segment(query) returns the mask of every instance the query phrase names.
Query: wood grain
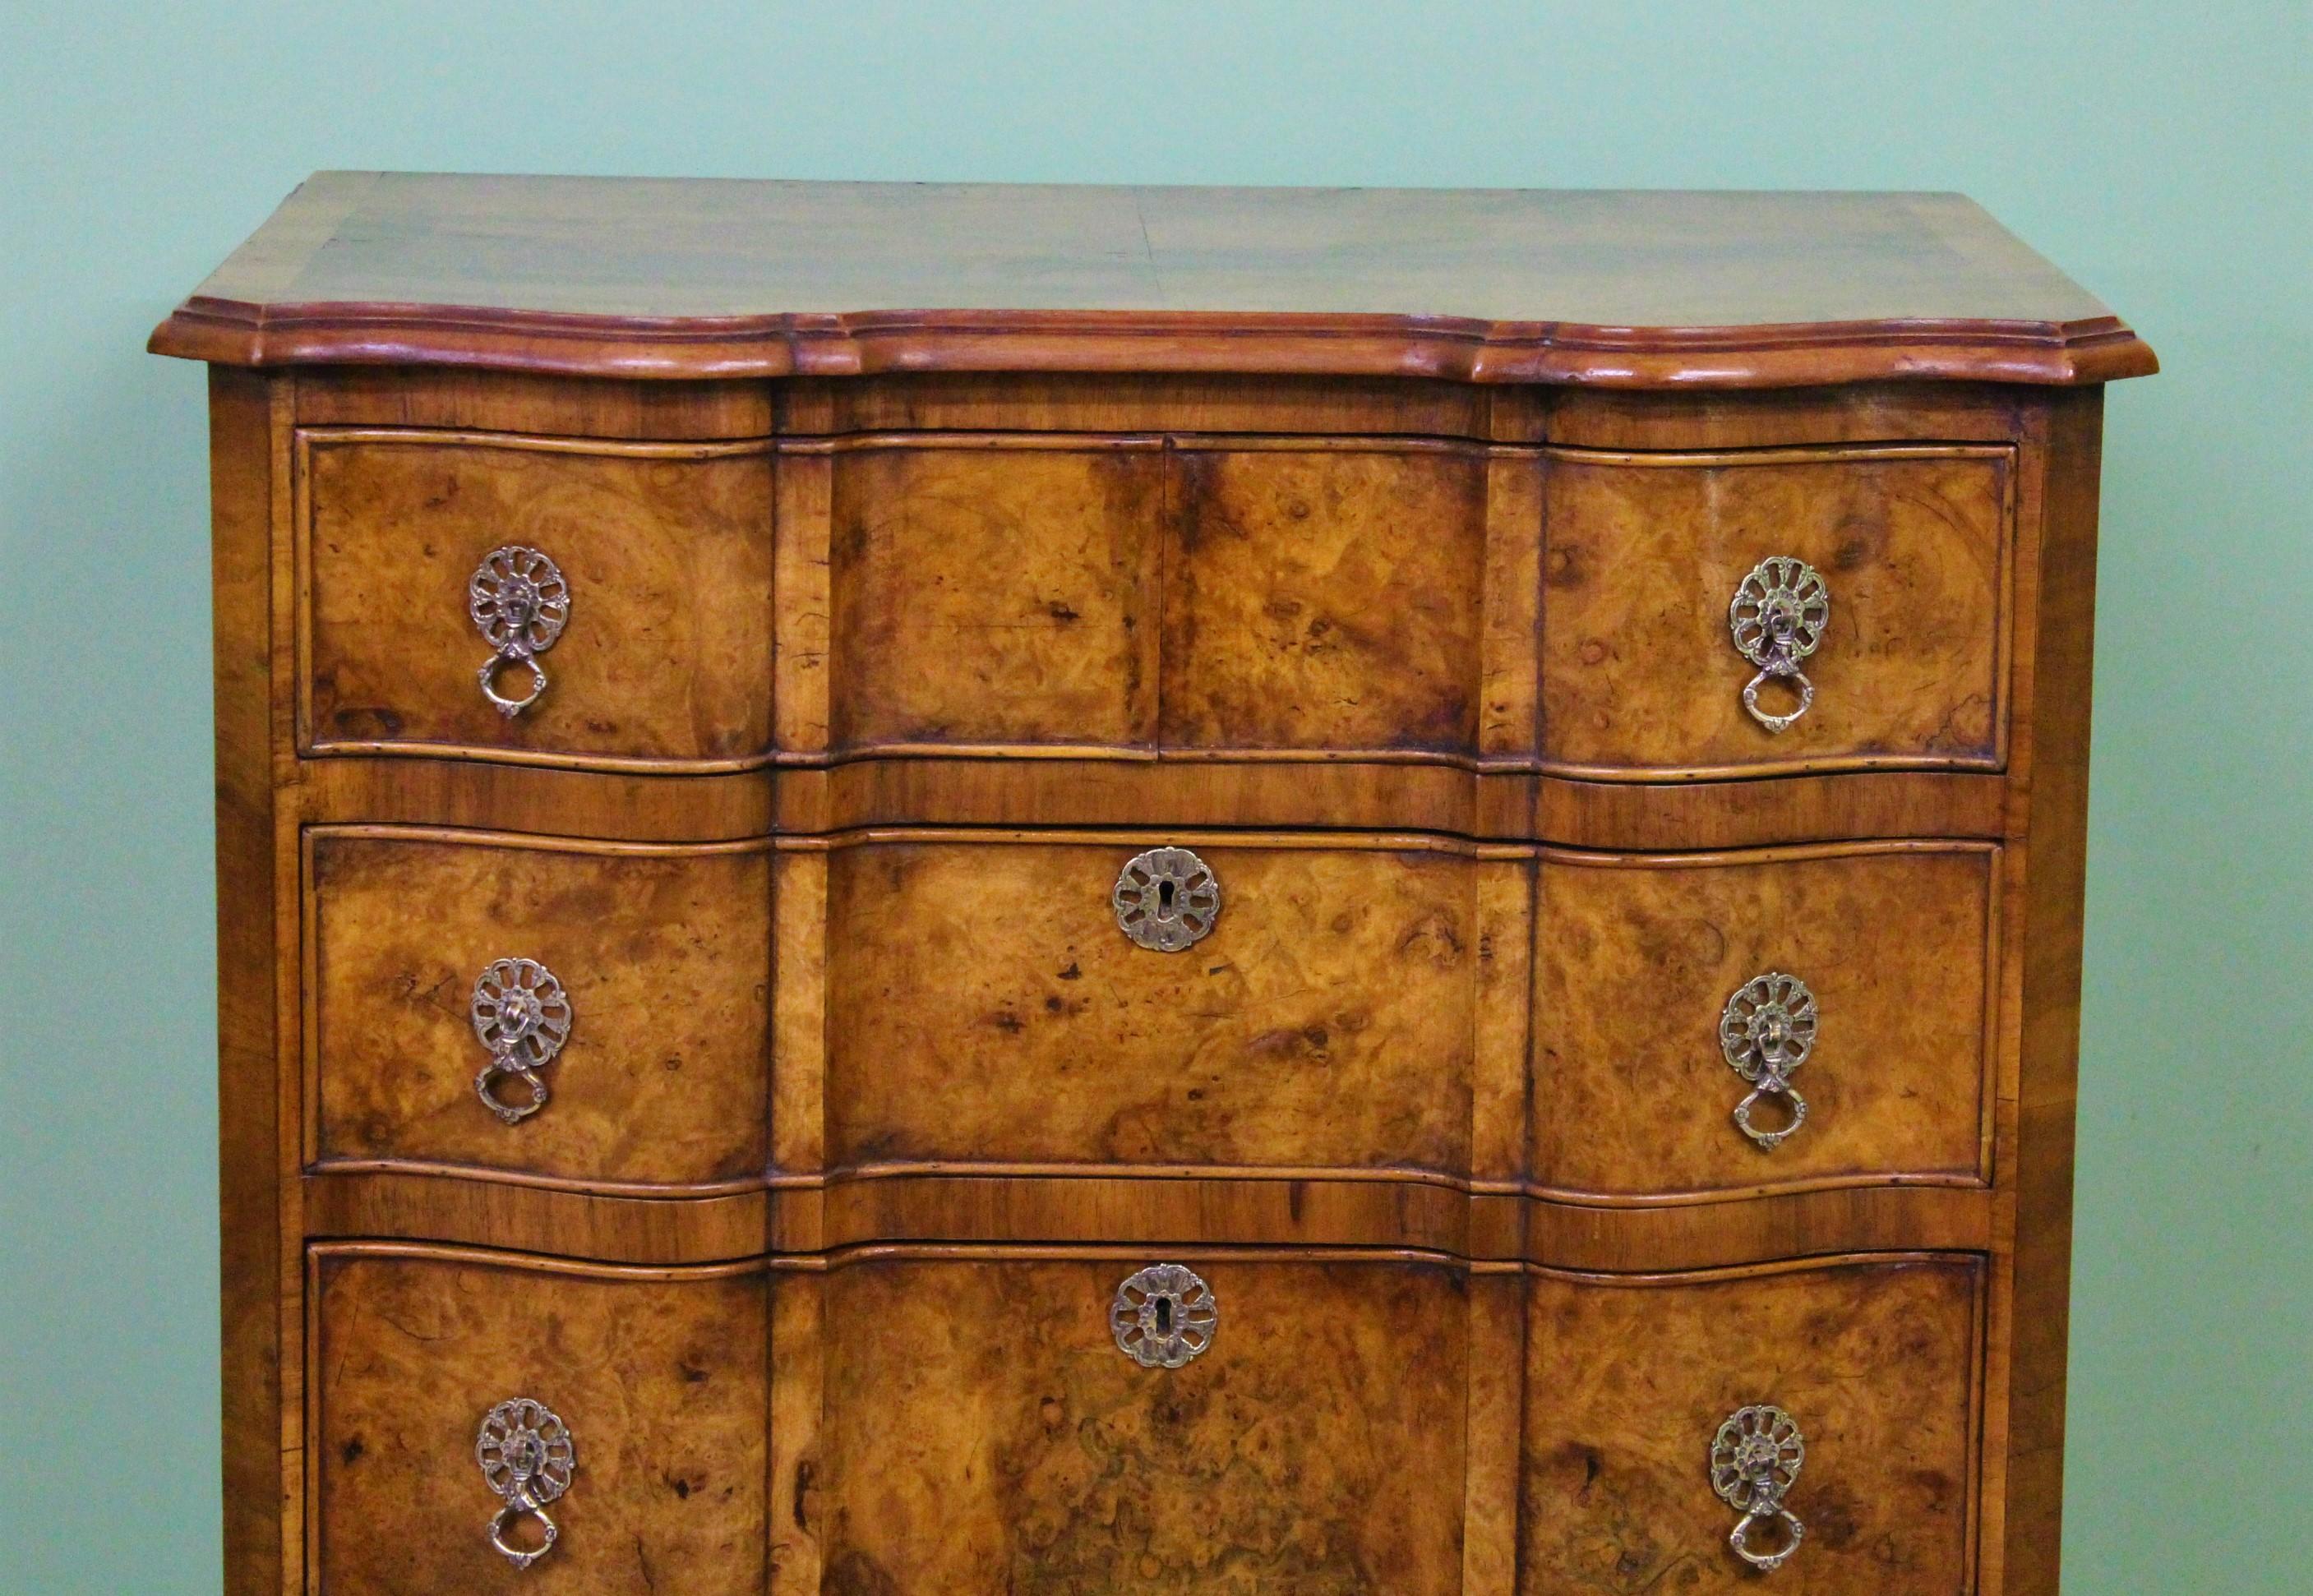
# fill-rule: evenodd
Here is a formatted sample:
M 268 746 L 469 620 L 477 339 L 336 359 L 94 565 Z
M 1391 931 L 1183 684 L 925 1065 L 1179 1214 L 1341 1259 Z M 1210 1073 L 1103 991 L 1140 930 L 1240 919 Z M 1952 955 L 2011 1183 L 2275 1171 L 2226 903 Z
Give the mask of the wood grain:
M 871 759 L 822 769 L 779 770 L 770 790 L 779 832 L 810 833 L 906 824 L 1306 828 L 1339 825 L 1381 831 L 1425 830 L 1485 838 L 1528 839 L 1592 848 L 1732 847 L 1866 837 L 1998 837 L 2007 831 L 2008 787 L 1999 776 L 1957 772 L 1867 772 L 1669 786 L 1480 772 L 1432 764 L 1019 758 Z M 440 781 L 458 799 L 473 787 Z
M 1725 1544 L 1737 1517 L 1711 1490 L 1707 1454 L 1720 1423 L 1746 1404 L 1770 1403 L 1790 1411 L 1805 1434 L 1806 1460 L 1788 1502 L 1807 1530 L 1792 1559 L 1772 1575 L 1774 1589 L 1825 1596 L 1957 1596 L 1970 1588 L 1974 1401 L 1983 1266 L 1975 1258 L 1913 1258 L 1772 1268 L 1728 1276 L 1585 1277 L 1543 1273 L 1530 1282 L 1524 1514 L 1519 1591 L 1539 1596 L 1574 1591 L 1749 1592 L 1760 1580 Z
M 781 660 L 793 711 L 782 714 L 782 755 L 793 763 L 899 754 L 1051 755 L 1145 760 L 1150 755 L 1473 759 L 1481 752 L 1480 699 L 1491 698 L 1483 741 L 1489 751 L 1532 757 L 1535 461 L 1531 453 L 1408 440 L 993 434 L 861 436 L 780 446 L 783 565 L 799 597 L 781 603 Z M 817 565 L 823 543 L 830 622 L 820 637 Z
M 486 751 L 501 759 L 655 760 L 708 768 L 760 759 L 770 752 L 770 713 L 762 665 L 771 645 L 770 465 L 763 444 L 596 443 L 457 432 L 314 429 L 299 434 L 306 583 L 303 730 L 304 751 Z M 570 585 L 570 621 L 540 661 L 552 683 L 533 706 L 509 719 L 483 697 L 475 672 L 493 654 L 468 615 L 468 581 L 490 551 L 507 544 L 536 547 L 554 559 Z
M 1542 870 L 1532 1169 L 1543 1188 L 1605 1197 L 1650 1192 L 1759 1189 L 1902 1179 L 1974 1184 L 1987 1181 L 1998 957 L 1995 921 L 1999 849 L 1987 844 L 1840 845 L 1764 855 L 1545 855 Z M 1814 1048 L 1790 1081 L 1810 1107 L 1805 1123 L 1773 1150 L 1759 1147 L 1733 1123 L 1732 1110 L 1752 1088 L 1727 1064 L 1718 1035 L 1722 1007 L 1747 981 L 1774 970 L 1799 978 L 1814 992 L 1820 1023 Z M 1790 1124 L 1787 1105 L 1764 1101 L 1755 1110 L 1763 1131 Z
M 1394 450 L 1179 447 L 1167 483 L 1174 518 L 1164 601 L 1163 742 L 1174 748 L 1414 749 L 1473 753 L 1477 734 L 1487 493 L 1486 459 L 1477 451 L 1398 448 Z
M 2045 501 L 2030 593 L 2036 618 L 2027 785 L 2021 793 L 2024 866 L 2016 900 L 2023 927 L 2014 973 L 2019 994 L 2014 1101 L 2002 1108 L 2011 1136 L 2001 1241 L 2008 1262 L 1995 1300 L 1997 1392 L 2001 1425 L 1996 1456 L 1999 1544 L 1987 1548 L 1988 1581 L 2017 1592 L 2056 1590 L 2060 1576 L 2080 1003 L 2102 396 L 2093 391 L 2047 408 Z
M 1545 461 L 1542 692 L 1547 767 L 1577 776 L 1674 776 L 1898 766 L 1998 768 L 2005 756 L 2007 600 L 2010 554 L 2012 453 L 2001 446 L 1908 447 L 1695 455 L 1551 451 Z M 1728 606 L 1754 566 L 1777 555 L 1805 560 L 1820 573 L 1831 593 L 1828 627 L 1804 669 L 1816 687 L 1814 706 L 1780 735 L 1755 724 L 1740 695 L 1756 668 L 1732 645 Z M 1772 686 L 1761 697 L 1768 713 L 1790 713 L 1797 696 Z
M 1155 730 L 1158 618 L 1155 558 L 1165 476 L 1156 439 L 1123 437 L 1075 442 L 1000 437 L 841 449 L 831 455 L 831 732 L 834 746 L 1150 741 Z
M 1423 839 L 1374 838 L 1341 847 L 1317 838 L 1118 836 L 1114 840 L 925 833 L 855 836 L 828 856 L 827 980 L 829 1157 L 835 1167 L 890 1162 L 1395 1166 L 1461 1173 L 1470 1165 L 1481 938 L 1489 934 L 1476 896 L 1482 872 L 1527 873 L 1519 860 L 1484 864 Z M 1222 883 L 1223 906 L 1209 937 L 1177 955 L 1139 948 L 1119 930 L 1109 896 L 1120 872 L 1138 850 L 1177 841 L 1196 846 Z M 1529 936 L 1521 892 L 1499 934 Z
M 1436 1179 L 1306 1171 L 989 1168 L 969 1173 L 923 1168 L 782 1179 L 765 1190 L 675 1198 L 475 1179 L 456 1170 L 406 1166 L 383 1171 L 333 1170 L 303 1178 L 298 1194 L 305 1232 L 317 1237 L 389 1238 L 497 1246 L 617 1263 L 687 1265 L 899 1241 L 1083 1244 L 1127 1241 L 1156 1246 L 1262 1245 L 1407 1248 L 1487 1264 L 1520 1261 L 1590 1271 L 1653 1271 L 1715 1267 L 1867 1250 L 1992 1250 L 1998 1237 L 1993 1194 L 1962 1187 L 1878 1186 L 1758 1193 L 1740 1200 L 1605 1206 Z
M 756 1596 L 766 1588 L 769 1314 L 767 1279 L 760 1266 L 691 1270 L 626 1271 L 425 1248 L 339 1244 L 312 1250 L 316 1563 L 311 1589 L 322 1596 L 404 1596 L 506 1587 L 514 1571 L 488 1543 L 484 1528 L 499 1504 L 475 1462 L 475 1434 L 496 1403 L 523 1395 L 545 1402 L 571 1426 L 578 1460 L 567 1494 L 550 1507 L 560 1535 L 547 1557 L 518 1576 L 525 1591 L 596 1593 L 674 1591 Z
M 1178 1371 L 1142 1369 L 1112 1344 L 1107 1309 L 1120 1282 L 1148 1259 L 861 1259 L 825 1276 L 826 1422 L 815 1480 L 834 1503 L 822 1533 L 826 1596 L 937 1590 L 1058 1593 L 1184 1589 L 1293 1594 L 1460 1592 L 1470 1310 L 1463 1275 L 1441 1265 L 1182 1256 L 1215 1291 L 1222 1315 L 1210 1351 Z
M 576 374 L 704 378 L 908 370 L 1272 372 L 1633 387 L 1781 387 L 1890 378 L 2089 383 L 2155 370 L 2151 353 L 2109 311 L 1958 195 L 1148 188 L 752 182 L 326 172 L 316 175 L 153 336 L 154 351 L 227 363 L 458 364 Z
M 307 831 L 312 1131 L 307 1161 L 316 1165 L 444 1164 L 648 1188 L 751 1180 L 768 1162 L 771 1025 L 770 866 L 767 846 L 563 845 L 500 834 L 378 827 L 328 827 Z M 473 1031 L 469 1002 L 477 977 L 498 960 L 533 959 L 556 975 L 574 1010 L 565 1046 L 540 1073 L 551 1096 L 542 1109 L 511 1126 L 480 1102 L 473 1083 L 491 1056 Z M 499 1101 L 529 1101 L 518 1082 L 494 1086 Z
M 232 1592 L 278 1592 L 295 1546 L 298 1447 L 297 1416 L 285 1391 L 294 1386 L 302 1349 L 293 1327 L 301 1264 L 285 1217 L 280 1164 L 295 1112 L 283 1122 L 282 1017 L 296 1011 L 295 967 L 285 972 L 277 943 L 296 889 L 277 866 L 281 834 L 295 835 L 295 799 L 277 792 L 273 772 L 282 726 L 277 723 L 275 545 L 289 521 L 286 484 L 277 461 L 288 385 L 279 380 L 220 368 L 209 376 L 216 815 L 221 1451 L 224 1582 Z

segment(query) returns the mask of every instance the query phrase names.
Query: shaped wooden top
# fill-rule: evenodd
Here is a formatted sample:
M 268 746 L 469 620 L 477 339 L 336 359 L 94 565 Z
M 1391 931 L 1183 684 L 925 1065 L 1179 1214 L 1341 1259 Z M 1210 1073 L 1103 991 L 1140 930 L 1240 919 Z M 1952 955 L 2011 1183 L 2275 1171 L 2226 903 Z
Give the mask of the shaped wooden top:
M 330 172 L 312 177 L 153 335 L 154 352 L 238 365 L 420 364 L 589 375 L 684 378 L 948 370 L 1388 374 L 1631 387 L 1742 387 L 1911 378 L 2050 383 L 2098 382 L 2155 371 L 2153 353 L 2108 310 L 1964 197 L 1954 194 L 1077 187 L 614 179 Z

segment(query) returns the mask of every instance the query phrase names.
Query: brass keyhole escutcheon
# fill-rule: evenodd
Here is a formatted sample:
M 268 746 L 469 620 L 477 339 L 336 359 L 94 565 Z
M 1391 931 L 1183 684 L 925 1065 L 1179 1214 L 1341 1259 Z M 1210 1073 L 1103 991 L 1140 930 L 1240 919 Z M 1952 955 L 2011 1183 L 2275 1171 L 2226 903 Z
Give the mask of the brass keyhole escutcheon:
M 1193 852 L 1175 846 L 1145 851 L 1125 863 L 1113 889 L 1112 901 L 1120 928 L 1139 946 L 1158 951 L 1177 953 L 1210 934 L 1221 908 L 1221 890 L 1212 869 Z

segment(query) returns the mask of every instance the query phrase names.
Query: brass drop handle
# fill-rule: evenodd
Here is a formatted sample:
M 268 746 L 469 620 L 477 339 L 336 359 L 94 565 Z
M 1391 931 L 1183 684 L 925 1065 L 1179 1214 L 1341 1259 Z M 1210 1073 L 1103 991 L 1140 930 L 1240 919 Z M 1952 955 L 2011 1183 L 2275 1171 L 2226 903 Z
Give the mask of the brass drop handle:
M 1741 691 L 1746 710 L 1768 733 L 1781 733 L 1805 715 L 1815 700 L 1815 687 L 1799 663 L 1816 650 L 1828 620 L 1829 599 L 1826 583 L 1814 567 L 1794 557 L 1776 556 L 1762 561 L 1739 583 L 1729 607 L 1729 627 L 1736 649 L 1759 670 Z M 1760 689 L 1771 680 L 1787 680 L 1799 693 L 1799 705 L 1788 714 L 1773 715 L 1760 707 Z
M 570 588 L 556 563 L 541 550 L 519 545 L 500 546 L 484 557 L 469 582 L 469 613 L 475 626 L 496 653 L 477 672 L 482 693 L 505 717 L 514 718 L 537 701 L 548 686 L 547 675 L 536 656 L 550 649 L 568 621 Z M 532 675 L 528 693 L 519 697 L 504 697 L 496 686 L 499 671 L 509 665 L 526 666 Z
M 538 1072 L 552 1061 L 564 1046 L 576 1013 L 558 978 L 541 963 L 524 958 L 503 958 L 487 966 L 476 981 L 469 1005 L 473 1030 L 491 1057 L 474 1081 L 474 1089 L 483 1103 L 508 1127 L 538 1111 L 548 1102 L 549 1089 Z M 527 1101 L 509 1101 L 497 1094 L 501 1079 L 519 1080 L 529 1091 Z
M 1805 1459 L 1804 1439 L 1795 1420 L 1786 1410 L 1768 1404 L 1741 1407 L 1723 1423 L 1711 1443 L 1710 1460 L 1711 1481 L 1719 1497 L 1743 1516 L 1728 1537 L 1730 1548 L 1748 1565 L 1769 1574 L 1781 1566 L 1800 1547 L 1806 1528 L 1786 1505 L 1788 1493 L 1795 1484 Z M 1763 1523 L 1780 1519 L 1787 1536 L 1780 1548 L 1770 1552 L 1753 1548 L 1750 1537 Z
M 498 1403 L 485 1416 L 476 1439 L 475 1457 L 488 1486 L 503 1504 L 488 1522 L 486 1532 L 490 1545 L 519 1569 L 526 1569 L 551 1550 L 558 1536 L 558 1528 L 544 1509 L 568 1490 L 576 1467 L 575 1437 L 560 1416 L 535 1399 L 517 1398 Z M 507 1539 L 513 1526 L 524 1517 L 537 1521 L 542 1538 L 540 1545 L 526 1550 Z
M 1806 1101 L 1790 1083 L 1790 1077 L 1807 1059 L 1816 1037 L 1818 1014 L 1816 997 L 1803 979 L 1780 971 L 1768 971 L 1746 983 L 1726 1001 L 1719 1022 L 1719 1038 L 1726 1063 L 1754 1089 L 1737 1105 L 1732 1114 L 1737 1127 L 1762 1148 L 1772 1151 L 1800 1128 L 1809 1110 Z M 1780 1129 L 1765 1130 L 1754 1124 L 1755 1111 L 1763 1098 L 1780 1098 L 1791 1118 Z

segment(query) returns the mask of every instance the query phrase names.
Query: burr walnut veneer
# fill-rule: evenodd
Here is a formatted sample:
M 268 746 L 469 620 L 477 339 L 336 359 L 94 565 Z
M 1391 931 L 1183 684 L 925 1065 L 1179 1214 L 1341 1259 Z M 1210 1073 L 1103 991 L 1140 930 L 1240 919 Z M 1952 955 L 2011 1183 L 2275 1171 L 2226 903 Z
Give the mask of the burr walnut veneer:
M 1773 1588 L 1826 1596 L 2045 1596 L 2057 1587 L 2080 883 L 2101 383 L 2154 364 L 2113 316 L 1957 197 L 954 188 L 321 175 L 155 333 L 155 349 L 210 362 L 216 610 L 227 1587 L 236 1594 L 483 1592 L 1030 1596 L 1192 1590 L 1294 1596 L 1505 1596 Z

